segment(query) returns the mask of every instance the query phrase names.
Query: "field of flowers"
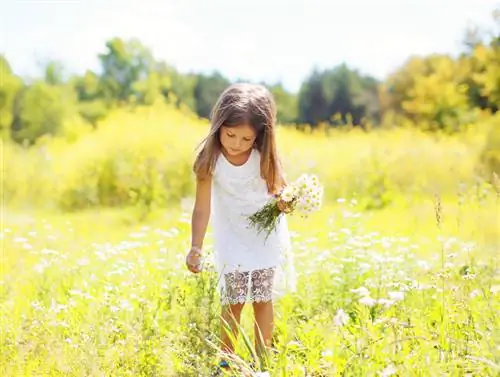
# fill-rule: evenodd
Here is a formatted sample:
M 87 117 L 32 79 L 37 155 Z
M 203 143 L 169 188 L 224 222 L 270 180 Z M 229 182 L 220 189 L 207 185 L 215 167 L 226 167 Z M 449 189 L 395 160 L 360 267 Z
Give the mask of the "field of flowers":
M 325 206 L 306 220 L 291 216 L 294 264 L 298 277 L 297 290 L 276 303 L 275 341 L 270 376 L 498 376 L 500 372 L 500 278 L 499 274 L 500 200 L 498 187 L 476 179 L 474 174 L 482 139 L 480 133 L 437 139 L 407 129 L 364 134 L 355 131 L 324 136 L 280 129 L 280 143 L 291 179 L 303 172 L 316 173 L 325 185 Z M 133 114 L 118 114 L 100 130 L 72 140 L 50 140 L 39 149 L 24 151 L 7 145 L 3 151 L 10 160 L 2 186 L 4 201 L 0 239 L 2 244 L 0 287 L 1 307 L 0 376 L 209 376 L 216 363 L 220 308 L 216 288 L 216 279 L 209 263 L 202 275 L 192 275 L 183 262 L 190 240 L 190 217 L 192 186 L 189 163 L 196 142 L 206 129 L 204 123 L 174 112 L 148 112 Z M 250 307 L 244 309 L 237 350 L 241 360 L 235 376 L 251 375 L 253 332 Z M 134 123 L 151 124 L 141 128 L 140 135 L 131 131 Z M 207 236 L 207 253 L 211 254 L 210 232 Z M 145 160 L 151 162 L 149 173 L 143 169 Z

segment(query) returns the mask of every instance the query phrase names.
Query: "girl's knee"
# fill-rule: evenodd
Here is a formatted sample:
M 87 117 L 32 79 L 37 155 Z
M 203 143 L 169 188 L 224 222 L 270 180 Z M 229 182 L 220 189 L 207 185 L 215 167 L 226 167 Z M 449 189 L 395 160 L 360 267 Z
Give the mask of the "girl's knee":
M 255 311 L 266 311 L 271 310 L 273 309 L 273 305 L 272 301 L 267 301 L 265 302 L 254 302 L 253 305 Z
M 232 304 L 228 305 L 225 307 L 225 311 L 234 315 L 239 315 L 243 309 L 244 305 L 244 303 L 240 304 Z

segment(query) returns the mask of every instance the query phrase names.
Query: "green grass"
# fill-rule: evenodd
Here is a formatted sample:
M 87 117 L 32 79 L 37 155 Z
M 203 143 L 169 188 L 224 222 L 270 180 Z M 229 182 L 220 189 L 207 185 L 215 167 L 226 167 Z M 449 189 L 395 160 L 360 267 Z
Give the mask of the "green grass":
M 276 303 L 275 354 L 272 359 L 271 376 L 498 376 L 500 372 L 500 322 L 498 318 L 500 286 L 498 271 L 499 202 L 492 196 L 482 202 L 472 198 L 463 201 L 445 200 L 439 205 L 431 199 L 409 201 L 377 211 L 360 211 L 351 203 L 331 204 L 307 220 L 291 218 L 298 289 Z M 62 214 L 43 212 L 15 212 L 7 209 L 3 214 L 1 276 L 0 286 L 2 327 L 0 376 L 208 376 L 217 360 L 217 351 L 210 343 L 217 343 L 220 309 L 215 288 L 216 278 L 209 268 L 199 276 L 190 274 L 184 267 L 184 258 L 190 239 L 189 215 L 177 209 L 155 212 L 142 222 L 138 222 L 135 210 L 107 210 Z M 253 344 L 251 307 L 243 312 L 242 330 L 250 340 L 238 338 L 238 352 L 245 364 L 250 361 L 249 344 Z M 206 237 L 209 251 L 210 234 Z

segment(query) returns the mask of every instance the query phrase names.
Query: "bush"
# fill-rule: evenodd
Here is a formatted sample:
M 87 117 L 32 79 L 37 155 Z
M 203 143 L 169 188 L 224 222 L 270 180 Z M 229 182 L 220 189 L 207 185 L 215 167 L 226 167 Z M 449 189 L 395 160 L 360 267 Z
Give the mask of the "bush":
M 491 119 L 491 127 L 483 150 L 481 154 L 481 160 L 489 176 L 493 177 L 493 173 L 500 177 L 500 114 Z

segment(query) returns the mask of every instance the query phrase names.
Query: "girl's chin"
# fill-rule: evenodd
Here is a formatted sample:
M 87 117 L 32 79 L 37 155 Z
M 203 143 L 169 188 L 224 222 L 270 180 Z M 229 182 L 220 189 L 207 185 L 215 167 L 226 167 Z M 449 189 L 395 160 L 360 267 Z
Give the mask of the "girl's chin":
M 247 151 L 242 150 L 238 150 L 230 148 L 224 148 L 225 151 L 228 155 L 235 156 L 241 155 L 245 153 Z

